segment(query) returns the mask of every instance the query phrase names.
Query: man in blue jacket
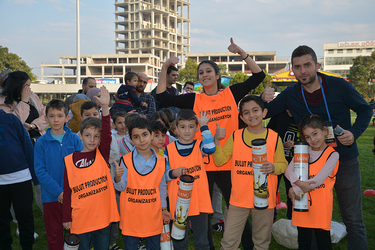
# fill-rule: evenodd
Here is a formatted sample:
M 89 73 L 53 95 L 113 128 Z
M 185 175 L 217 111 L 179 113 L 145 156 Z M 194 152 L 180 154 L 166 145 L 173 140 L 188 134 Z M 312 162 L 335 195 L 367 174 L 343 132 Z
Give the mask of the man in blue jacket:
M 68 111 L 68 107 L 65 102 L 58 100 L 51 100 L 46 107 L 46 116 L 50 127 L 45 134 L 36 142 L 35 149 L 35 171 L 41 185 L 44 215 L 48 244 L 48 249 L 63 249 L 64 242 L 63 237 L 62 217 L 63 189 L 63 181 L 65 165 L 64 164 L 64 157 L 76 151 L 81 151 L 83 148 L 82 142 L 77 135 L 64 125 L 69 120 Z
M 6 112 L 0 109 L 0 216 L 0 249 L 11 249 L 12 242 L 10 222 L 10 208 L 12 203 L 18 221 L 20 234 L 20 243 L 23 249 L 31 249 L 34 242 L 34 222 L 32 205 L 33 201 L 33 193 L 31 179 L 36 182 L 34 171 L 34 154 L 32 143 L 28 133 L 19 119 L 14 115 Z
M 318 72 L 319 66 L 315 52 L 309 46 L 300 46 L 293 51 L 291 59 L 293 71 L 298 83 L 288 88 L 282 92 L 272 101 L 267 104 L 268 112 L 266 117 L 270 117 L 287 109 L 291 112 L 296 124 L 299 124 L 302 118 L 308 115 L 316 114 L 323 118 L 327 123 L 331 123 L 333 128 L 339 126 L 343 128 L 343 135 L 336 136 L 337 146 L 335 149 L 340 155 L 340 163 L 338 172 L 336 178 L 335 188 L 342 218 L 346 226 L 348 235 L 348 249 L 367 249 L 367 240 L 366 231 L 362 214 L 361 179 L 358 157 L 359 153 L 357 147 L 356 140 L 365 130 L 368 126 L 372 115 L 372 109 L 351 84 L 344 79 L 325 75 Z M 262 96 L 263 101 L 267 100 L 272 92 L 271 88 L 267 88 Z M 353 126 L 351 123 L 350 109 L 357 113 L 357 117 Z

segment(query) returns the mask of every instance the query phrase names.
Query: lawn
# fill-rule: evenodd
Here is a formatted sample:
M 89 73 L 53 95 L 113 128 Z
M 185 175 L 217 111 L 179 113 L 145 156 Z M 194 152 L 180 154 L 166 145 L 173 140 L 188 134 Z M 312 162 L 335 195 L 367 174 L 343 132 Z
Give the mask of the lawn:
M 375 133 L 375 127 L 372 127 L 372 121 L 368 128 L 357 141 L 360 154 L 359 158 L 360 162 L 362 181 L 362 191 L 369 189 L 375 189 L 374 156 L 372 149 L 374 148 L 373 141 Z M 375 249 L 375 197 L 363 196 L 363 214 L 366 226 L 368 239 L 368 249 Z M 43 250 L 48 249 L 45 229 L 43 215 L 34 202 L 35 231 L 40 235 L 35 242 L 34 249 Z M 336 197 L 334 197 L 334 203 L 333 220 L 335 221 L 342 222 L 339 211 Z M 13 249 L 21 249 L 19 242 L 19 238 L 15 235 L 16 228 L 14 223 L 12 223 L 12 236 L 14 240 Z M 214 242 L 216 249 L 220 249 L 220 242 L 222 235 L 221 233 L 213 232 Z M 346 236 L 340 243 L 332 245 L 334 249 L 347 249 L 347 241 Z M 281 200 L 285 202 L 286 201 L 285 188 L 283 182 L 280 186 L 280 192 Z M 287 249 L 277 244 L 273 238 L 269 249 Z M 278 212 L 278 219 L 286 218 L 286 209 L 280 209 Z M 192 240 L 189 245 L 189 249 L 195 249 Z M 118 241 L 119 246 L 123 246 L 123 241 L 121 237 Z

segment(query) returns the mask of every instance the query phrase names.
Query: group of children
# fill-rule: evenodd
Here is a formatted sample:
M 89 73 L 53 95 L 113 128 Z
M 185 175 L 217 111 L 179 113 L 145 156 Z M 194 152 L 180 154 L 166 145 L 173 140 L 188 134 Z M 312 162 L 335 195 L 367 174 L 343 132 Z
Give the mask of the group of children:
M 322 119 L 314 115 L 305 118 L 299 126 L 302 139 L 309 143 L 310 165 L 310 175 L 316 176 L 308 182 L 300 181 L 293 171 L 294 160 L 289 165 L 285 159 L 283 145 L 277 133 L 270 129 L 264 128 L 262 122 L 268 111 L 258 96 L 245 96 L 239 104 L 240 117 L 247 126 L 234 132 L 222 148 L 219 141 L 225 137 L 225 128 L 218 127 L 214 137 L 208 128 L 210 117 L 206 114 L 196 114 L 191 110 L 181 110 L 176 117 L 166 110 L 154 113 L 149 120 L 133 112 L 132 99 L 134 89 L 131 85 L 137 75 L 130 76 L 126 80 L 129 87 L 118 92 L 112 110 L 112 132 L 109 106 L 110 98 L 108 90 L 102 86 L 100 90 L 100 97 L 95 97 L 102 109 L 101 118 L 97 103 L 87 101 L 81 107 L 81 121 L 78 134 L 73 133 L 65 124 L 69 119 L 68 108 L 64 102 L 59 100 L 51 100 L 46 107 L 46 117 L 51 128 L 35 144 L 35 172 L 41 184 L 44 215 L 49 249 L 63 249 L 63 227 L 81 236 L 80 249 L 119 249 L 116 243 L 119 226 L 122 232 L 126 249 L 137 249 L 140 238 L 146 239 L 148 249 L 160 249 L 160 237 L 164 225 L 175 218 L 175 209 L 179 179 L 182 174 L 190 174 L 195 178 L 188 215 L 193 231 L 194 246 L 198 249 L 210 249 L 208 216 L 213 212 L 203 156 L 212 154 L 216 165 L 220 166 L 232 159 L 232 191 L 225 222 L 225 230 L 221 244 L 223 249 L 238 249 L 242 232 L 250 212 L 252 219 L 254 249 L 267 249 L 270 243 L 274 209 L 276 205 L 277 175 L 285 173 L 293 185 L 289 192 L 292 199 L 303 192 L 311 193 L 308 213 L 293 211 L 292 224 L 297 226 L 300 249 L 308 249 L 311 244 L 311 229 L 315 230 L 318 246 L 330 248 L 330 224 L 332 213 L 332 191 L 338 164 L 338 153 L 324 143 L 327 130 Z M 268 209 L 258 209 L 254 207 L 254 192 L 251 141 L 255 139 L 265 139 L 267 143 L 267 162 L 262 165 L 261 172 L 268 177 Z M 187 249 L 189 241 L 189 222 L 183 240 L 174 241 L 175 249 Z M 194 139 L 199 130 L 202 135 L 202 141 Z M 325 205 L 324 209 L 320 206 L 323 200 Z

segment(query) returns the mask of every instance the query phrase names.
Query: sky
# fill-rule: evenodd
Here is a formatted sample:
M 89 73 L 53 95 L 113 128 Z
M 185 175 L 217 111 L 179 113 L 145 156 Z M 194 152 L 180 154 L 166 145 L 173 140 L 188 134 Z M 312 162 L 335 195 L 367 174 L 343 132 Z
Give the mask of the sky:
M 316 52 L 319 60 L 323 58 L 323 44 L 354 41 L 364 41 L 375 40 L 375 21 L 374 16 L 375 0 L 265 0 L 190 0 L 191 34 L 191 52 L 226 52 L 231 36 L 240 47 L 247 51 L 276 51 L 276 58 L 289 59 L 292 52 L 297 46 L 304 44 L 313 48 Z M 76 1 L 72 0 L 0 0 L 0 46 L 7 47 L 9 51 L 18 55 L 33 69 L 33 73 L 40 77 L 41 63 L 59 63 L 59 55 L 71 55 L 76 54 Z M 114 0 L 80 0 L 81 40 L 81 54 L 106 54 L 115 53 L 115 23 L 115 11 Z

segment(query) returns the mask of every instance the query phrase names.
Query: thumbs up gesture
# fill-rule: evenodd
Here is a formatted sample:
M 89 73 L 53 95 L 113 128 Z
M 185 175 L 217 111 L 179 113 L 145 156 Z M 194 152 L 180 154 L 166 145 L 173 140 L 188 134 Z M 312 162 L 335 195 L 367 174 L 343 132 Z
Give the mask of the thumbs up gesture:
M 225 138 L 226 134 L 226 129 L 221 127 L 220 127 L 218 123 L 216 123 L 217 127 L 216 128 L 216 132 L 214 137 L 215 145 L 219 145 L 220 144 L 220 140 L 224 138 Z
M 113 162 L 115 166 L 115 181 L 116 183 L 120 182 L 122 176 L 124 172 L 124 171 L 123 167 L 119 166 L 117 162 L 114 159 Z
M 172 65 L 172 66 L 178 64 L 179 60 L 178 57 L 174 56 L 174 55 L 172 52 L 170 55 L 170 58 L 165 62 L 163 66 L 165 66 L 167 68 Z
M 233 38 L 230 38 L 230 45 L 228 46 L 228 50 L 232 53 L 241 55 L 242 58 L 245 58 L 247 55 L 245 51 L 236 44 L 233 42 Z
M 267 82 L 266 87 L 262 95 L 262 98 L 263 102 L 269 102 L 273 100 L 275 93 L 275 89 L 270 87 L 270 79 L 268 79 Z

